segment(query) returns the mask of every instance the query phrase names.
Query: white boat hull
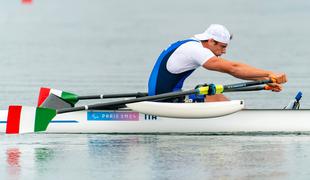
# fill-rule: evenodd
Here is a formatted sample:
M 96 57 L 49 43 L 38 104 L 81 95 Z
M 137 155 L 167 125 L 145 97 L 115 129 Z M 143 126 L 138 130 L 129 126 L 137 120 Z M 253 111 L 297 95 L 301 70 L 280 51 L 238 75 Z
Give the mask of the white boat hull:
M 209 118 L 222 116 L 234 113 L 243 109 L 244 109 L 244 102 L 241 100 L 233 100 L 231 101 L 214 102 L 200 103 L 174 103 L 152 102 L 148 101 L 140 102 L 136 103 L 126 104 L 126 106 L 133 110 L 146 114 L 150 114 L 162 117 L 183 118 L 191 118 L 189 119 L 198 118 Z
M 228 115 L 214 118 L 194 119 L 188 119 L 170 118 L 147 115 L 127 110 L 125 111 L 84 111 L 61 114 L 57 115 L 48 126 L 46 133 L 227 133 L 250 132 L 310 132 L 310 110 L 244 110 Z M 6 124 L 7 111 L 0 111 L 0 132 L 5 132 Z

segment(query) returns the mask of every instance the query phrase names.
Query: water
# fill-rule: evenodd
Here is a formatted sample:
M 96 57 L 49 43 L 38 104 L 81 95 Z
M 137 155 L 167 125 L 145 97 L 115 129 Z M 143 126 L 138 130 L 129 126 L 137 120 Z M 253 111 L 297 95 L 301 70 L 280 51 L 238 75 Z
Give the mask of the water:
M 151 2 L 139 0 L 126 1 L 74 0 L 56 0 L 50 1 L 36 0 L 30 5 L 24 5 L 18 1 L 0 0 L 0 109 L 5 109 L 10 104 L 36 105 L 39 87 L 44 86 L 73 92 L 82 95 L 92 94 L 145 91 L 148 77 L 157 56 L 170 43 L 202 32 L 212 23 L 220 23 L 225 25 L 234 33 L 234 38 L 225 57 L 274 71 L 287 73 L 289 80 L 282 93 L 260 92 L 226 94 L 232 99 L 244 99 L 248 108 L 283 108 L 299 89 L 303 91 L 302 108 L 310 108 L 310 87 L 309 52 L 308 47 L 310 26 L 308 22 L 310 15 L 310 2 L 306 0 L 260 1 L 256 0 L 214 1 L 196 0 L 190 1 L 162 0 Z M 67 179 L 105 178 L 109 179 L 256 179 L 290 179 L 295 177 L 304 179 L 309 176 L 307 172 L 309 164 L 309 136 L 284 135 L 256 136 L 249 135 L 239 136 L 181 136 L 131 135 L 40 135 L 10 136 L 0 135 L 0 179 L 54 179 L 61 176 Z M 184 85 L 187 90 L 200 83 L 210 82 L 227 84 L 240 81 L 228 75 L 215 72 L 209 72 L 199 68 Z
M 309 154 L 310 146 L 309 136 L 284 135 L 280 136 L 267 136 L 263 135 L 257 136 L 200 136 L 168 135 L 87 135 L 68 135 L 61 134 L 57 135 L 29 135 L 14 137 L 10 136 L 2 138 L 0 153 L 0 159 L 2 163 L 0 170 L 2 179 L 54 179 L 58 177 L 62 179 L 100 179 L 104 177 L 104 179 L 293 179 L 303 179 L 310 176 L 308 169 L 310 158 Z

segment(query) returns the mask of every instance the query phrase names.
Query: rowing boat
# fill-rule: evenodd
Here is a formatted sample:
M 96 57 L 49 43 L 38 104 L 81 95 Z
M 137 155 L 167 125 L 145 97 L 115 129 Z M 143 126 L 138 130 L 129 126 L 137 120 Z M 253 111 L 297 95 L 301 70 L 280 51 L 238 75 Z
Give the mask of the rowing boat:
M 141 96 L 141 93 L 112 95 L 104 96 L 78 96 L 71 93 L 56 91 L 58 93 L 51 93 L 51 90 L 40 91 L 38 107 L 18 106 L 14 105 L 5 110 L 0 111 L 0 132 L 5 132 L 8 134 L 29 133 L 42 131 L 48 133 L 227 133 L 250 132 L 283 132 L 287 133 L 300 132 L 310 132 L 310 109 L 299 110 L 299 101 L 302 93 L 298 93 L 294 101 L 287 106 L 287 109 L 274 109 L 254 110 L 246 109 L 243 100 L 237 100 L 221 102 L 204 102 L 170 103 L 159 101 L 164 99 L 180 97 L 185 95 L 194 94 L 201 94 L 210 95 L 210 88 L 214 88 L 211 93 L 219 93 L 237 91 L 247 91 L 266 90 L 266 87 L 257 87 L 257 85 L 273 82 L 272 80 L 263 80 L 261 81 L 247 82 L 228 85 L 217 85 L 211 86 L 207 85 L 190 90 L 178 92 L 174 92 L 151 96 Z M 134 97 L 139 95 L 139 97 L 117 101 L 80 106 L 75 106 L 76 101 L 84 99 L 96 99 L 122 97 L 126 96 Z
M 284 110 L 280 109 L 276 110 L 269 109 L 259 110 L 241 109 L 221 116 L 217 115 L 213 117 L 199 118 L 189 118 L 165 117 L 140 113 L 127 108 L 128 109 L 112 110 L 88 110 L 59 114 L 54 117 L 47 128 L 46 133 L 227 133 L 250 132 L 310 132 L 310 110 Z M 5 132 L 7 113 L 6 109 L 5 110 L 0 111 L 0 132 Z M 156 105 L 160 107 L 160 103 Z

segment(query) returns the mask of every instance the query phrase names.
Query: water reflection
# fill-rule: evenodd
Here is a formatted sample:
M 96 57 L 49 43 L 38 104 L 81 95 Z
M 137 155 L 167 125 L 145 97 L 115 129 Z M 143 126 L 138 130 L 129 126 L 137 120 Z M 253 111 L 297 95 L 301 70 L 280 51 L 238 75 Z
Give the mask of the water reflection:
M 0 168 L 0 179 L 18 180 L 27 178 L 32 179 L 52 179 L 60 176 L 66 179 L 88 179 L 92 177 L 104 177 L 104 179 L 231 179 L 266 179 L 270 178 L 279 179 L 310 174 L 305 171 L 308 166 L 306 162 L 310 162 L 309 152 L 310 148 L 309 137 L 278 137 L 270 136 L 266 137 L 244 136 L 210 136 L 156 135 L 43 135 L 41 136 L 26 136 L 14 138 L 8 138 L 0 142 L 0 158 L 4 164 Z
M 90 158 L 93 162 L 92 166 L 100 167 L 100 171 L 99 174 L 104 173 L 106 178 L 129 179 L 134 177 L 138 179 L 149 179 L 150 175 L 152 171 L 151 166 L 149 166 L 150 157 L 150 153 L 151 144 L 155 145 L 157 142 L 157 136 L 130 135 L 92 135 L 88 137 L 88 149 Z
M 7 173 L 10 180 L 18 180 L 20 177 L 21 168 L 20 163 L 21 153 L 19 149 L 17 148 L 10 148 L 6 150 L 7 162 Z
M 35 156 L 35 162 L 36 170 L 39 174 L 43 174 L 47 171 L 51 171 L 49 169 L 51 161 L 55 158 L 55 153 L 53 149 L 44 147 L 45 148 L 35 148 L 35 152 L 34 150 Z
M 249 179 L 256 178 L 260 179 L 273 178 L 282 178 L 287 176 L 287 170 L 280 166 L 286 163 L 285 145 L 281 143 L 270 143 L 268 139 L 264 140 L 259 138 L 253 141 L 251 137 L 245 137 L 243 138 L 237 138 L 230 142 L 223 139 L 219 142 L 215 141 L 210 141 L 208 146 L 204 150 L 200 149 L 203 154 L 201 156 L 201 164 L 208 173 L 210 177 L 222 179 L 228 179 L 231 177 L 235 177 L 238 179 Z
M 54 150 L 50 148 L 20 147 L 11 147 L 6 150 L 6 173 L 1 175 L 11 180 L 15 180 L 24 179 L 22 175 L 26 174 L 29 176 L 40 176 L 40 174 L 43 174 L 47 172 L 45 171 L 49 171 L 50 161 L 54 159 L 55 155 L 55 154 Z
M 127 177 L 136 177 L 142 179 L 146 178 L 157 179 L 163 179 L 167 177 L 171 177 L 183 179 L 190 178 L 200 178 L 204 177 L 226 179 L 230 177 L 247 178 L 251 178 L 256 177 L 265 178 L 269 177 L 278 178 L 286 177 L 288 175 L 285 169 L 278 165 L 286 162 L 285 146 L 278 142 L 274 143 L 258 138 L 259 140 L 248 137 L 216 137 L 194 136 L 176 136 L 136 135 L 134 136 L 89 136 L 88 144 L 90 158 L 94 159 L 93 163 L 100 167 L 112 177 L 122 178 Z

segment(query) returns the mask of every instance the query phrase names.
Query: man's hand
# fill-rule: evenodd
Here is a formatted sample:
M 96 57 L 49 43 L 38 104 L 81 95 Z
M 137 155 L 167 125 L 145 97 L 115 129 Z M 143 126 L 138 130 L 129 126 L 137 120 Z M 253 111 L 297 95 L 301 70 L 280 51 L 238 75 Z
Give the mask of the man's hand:
M 278 73 L 276 74 L 270 74 L 269 77 L 271 79 L 275 82 L 273 83 L 282 84 L 287 82 L 287 78 L 285 73 Z
M 278 92 L 282 91 L 283 87 L 281 84 L 273 83 L 268 84 L 265 88 L 267 90 L 272 90 L 274 92 Z

